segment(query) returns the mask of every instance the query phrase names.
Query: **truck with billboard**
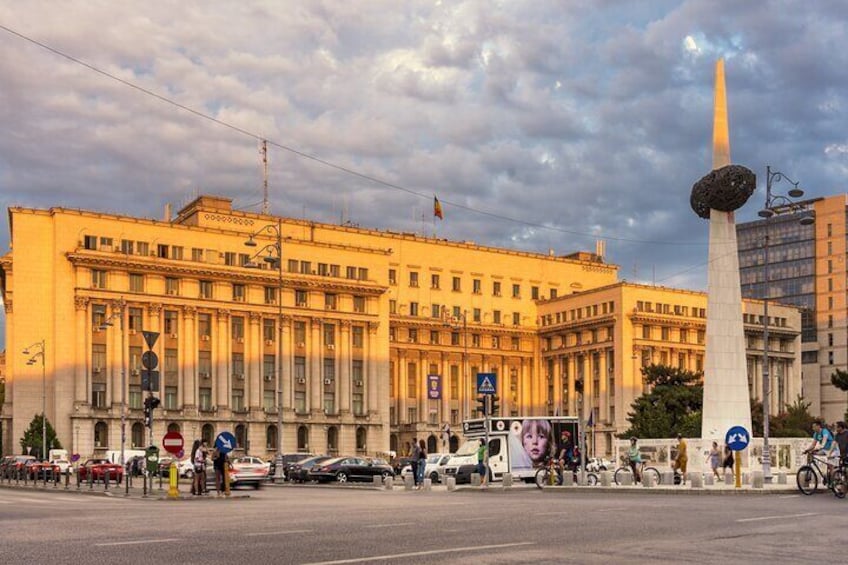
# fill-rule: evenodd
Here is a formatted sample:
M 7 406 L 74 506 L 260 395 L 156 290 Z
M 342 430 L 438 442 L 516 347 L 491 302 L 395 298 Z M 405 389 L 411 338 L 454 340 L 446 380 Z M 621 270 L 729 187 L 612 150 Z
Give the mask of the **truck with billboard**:
M 567 437 L 577 446 L 579 435 L 579 424 L 577 417 L 541 416 L 539 417 L 493 417 L 467 420 L 463 421 L 463 433 L 465 440 L 445 465 L 442 478 L 454 477 L 458 484 L 470 481 L 470 475 L 477 463 L 477 451 L 481 439 L 488 437 L 488 467 L 491 480 L 500 481 L 504 473 L 511 473 L 514 480 L 533 481 L 538 467 L 544 464 L 546 457 L 555 457 L 562 443 L 563 431 L 568 432 Z

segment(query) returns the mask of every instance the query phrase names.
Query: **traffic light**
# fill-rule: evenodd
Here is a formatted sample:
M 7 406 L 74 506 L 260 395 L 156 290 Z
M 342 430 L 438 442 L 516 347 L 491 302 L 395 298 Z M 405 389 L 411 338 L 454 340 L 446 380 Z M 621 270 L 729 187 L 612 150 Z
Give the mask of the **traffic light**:
M 579 379 L 575 379 L 574 384 L 575 391 L 582 396 L 584 391 L 584 382 L 582 378 L 577 378 Z
M 499 396 L 495 395 L 492 395 L 491 398 L 490 414 L 494 416 L 499 414 Z
M 144 415 L 144 425 L 149 428 L 152 428 L 153 416 L 153 410 L 159 407 L 161 400 L 157 397 L 149 396 L 144 399 L 144 407 L 143 411 Z
M 477 410 L 482 416 L 487 416 L 487 406 L 488 404 L 486 395 L 481 395 L 477 397 L 477 401 L 478 405 Z

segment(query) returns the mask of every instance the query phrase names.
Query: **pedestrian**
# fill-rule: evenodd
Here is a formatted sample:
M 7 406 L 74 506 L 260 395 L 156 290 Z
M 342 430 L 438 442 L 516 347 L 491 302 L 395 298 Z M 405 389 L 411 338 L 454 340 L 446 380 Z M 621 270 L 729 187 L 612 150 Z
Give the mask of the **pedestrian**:
M 201 440 L 201 448 L 200 448 L 202 455 L 201 469 L 200 474 L 201 474 L 200 485 L 200 490 L 201 494 L 208 494 L 207 476 L 207 472 L 206 467 L 209 454 L 209 450 L 207 444 L 205 440 Z
M 839 449 L 840 455 L 843 461 L 848 460 L 848 430 L 846 430 L 846 424 L 843 420 L 836 423 L 836 430 L 835 439 Z
M 678 442 L 676 458 L 674 464 L 674 469 L 681 474 L 681 483 L 685 486 L 688 459 L 687 450 L 687 444 L 680 433 L 677 437 Z
M 707 456 L 707 461 L 709 464 L 714 476 L 717 481 L 721 481 L 722 480 L 721 476 L 718 471 L 720 456 L 720 454 L 717 442 L 713 441 L 711 449 Z
M 418 462 L 420 454 L 420 447 L 416 439 L 413 437 L 412 444 L 410 455 L 410 470 L 413 476 L 414 485 L 417 489 L 418 486 Z
M 419 452 L 418 456 L 416 470 L 417 474 L 416 478 L 416 482 L 419 489 L 423 483 L 425 473 L 427 456 L 426 447 L 425 441 L 422 438 L 419 442 Z
M 193 467 L 193 477 L 191 489 L 191 495 L 196 496 L 202 493 L 201 487 L 199 486 L 200 474 L 200 470 L 198 466 L 198 453 L 201 447 L 201 441 L 197 439 L 192 443 L 191 454 L 191 459 Z
M 487 447 L 483 438 L 479 439 L 479 446 L 477 452 L 477 472 L 481 478 L 481 488 L 486 488 L 488 483 L 487 456 Z
M 201 440 L 195 440 L 192 450 L 192 460 L 194 472 L 194 477 L 192 489 L 192 494 L 201 495 L 206 491 L 206 473 L 205 468 L 207 456 L 207 450 L 205 441 Z
M 634 436 L 630 440 L 631 444 L 628 450 L 628 459 L 634 478 L 634 483 L 638 483 L 641 482 L 641 474 L 642 460 L 640 450 L 638 444 L 638 438 Z
M 721 466 L 723 474 L 727 470 L 733 472 L 734 462 L 734 453 L 729 447 L 725 446 L 725 455 Z
M 227 467 L 229 463 L 227 454 L 222 452 L 217 448 L 213 450 L 212 458 L 216 477 L 216 482 L 217 496 L 222 496 L 222 494 L 229 496 L 229 482 L 226 476 L 227 471 Z

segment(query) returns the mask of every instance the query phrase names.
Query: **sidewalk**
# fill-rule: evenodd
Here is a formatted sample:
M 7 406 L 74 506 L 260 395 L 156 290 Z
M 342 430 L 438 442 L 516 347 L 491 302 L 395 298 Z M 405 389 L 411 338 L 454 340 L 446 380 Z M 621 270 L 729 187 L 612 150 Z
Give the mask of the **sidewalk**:
M 10 482 L 6 480 L 0 481 L 0 489 L 7 489 L 19 491 L 42 492 L 52 492 L 66 494 L 75 494 L 83 496 L 95 496 L 117 498 L 129 498 L 145 500 L 211 500 L 242 499 L 251 498 L 247 491 L 234 489 L 229 497 L 223 496 L 218 497 L 216 490 L 211 490 L 207 495 L 195 496 L 191 495 L 191 483 L 185 479 L 181 479 L 178 485 L 179 498 L 168 498 L 168 481 L 163 478 L 161 490 L 158 479 L 154 479 L 152 490 L 148 488 L 146 495 L 140 479 L 136 476 L 128 490 L 125 483 L 118 485 L 110 483 L 107 489 L 103 482 L 90 483 L 85 482 L 78 485 L 72 475 L 66 489 L 64 479 L 57 484 L 48 480 L 46 487 L 42 481 L 35 483 L 29 480 L 26 484 L 21 480 L 17 485 L 14 479 Z

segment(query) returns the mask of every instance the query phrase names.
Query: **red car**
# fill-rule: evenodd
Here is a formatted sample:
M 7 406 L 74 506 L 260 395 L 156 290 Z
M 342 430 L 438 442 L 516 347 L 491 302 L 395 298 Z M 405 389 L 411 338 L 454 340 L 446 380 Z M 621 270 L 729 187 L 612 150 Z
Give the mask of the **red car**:
M 31 480 L 43 480 L 46 473 L 46 479 L 49 481 L 55 480 L 55 477 L 62 474 L 58 465 L 48 461 L 38 461 L 27 465 L 26 470 Z
M 121 484 L 123 477 L 123 469 L 121 465 L 113 463 L 106 459 L 89 459 L 79 467 L 79 480 L 86 483 L 91 475 L 93 482 L 104 481 L 108 471 L 109 481 L 115 480 L 116 483 Z

